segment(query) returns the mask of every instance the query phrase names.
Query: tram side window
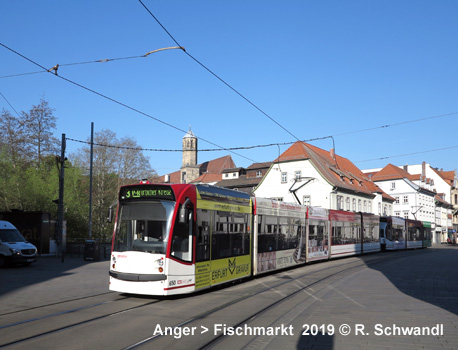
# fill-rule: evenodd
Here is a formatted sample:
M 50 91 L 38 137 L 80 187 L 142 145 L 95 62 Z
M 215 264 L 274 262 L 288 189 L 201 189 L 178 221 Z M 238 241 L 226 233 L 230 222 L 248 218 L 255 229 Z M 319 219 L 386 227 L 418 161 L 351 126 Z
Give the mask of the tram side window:
M 360 226 L 356 225 L 352 225 L 351 222 L 343 222 L 335 221 L 333 225 L 332 232 L 332 244 L 336 245 L 343 244 L 354 244 L 358 242 L 360 234 Z
M 385 229 L 385 238 L 389 240 L 393 240 L 393 233 L 394 229 L 390 226 L 388 224 Z
M 343 227 L 337 222 L 335 222 L 332 227 L 332 244 L 335 245 L 344 244 L 343 241 Z
M 259 218 L 261 227 L 258 226 L 258 249 L 259 253 L 279 250 L 277 248 L 277 235 L 278 229 L 277 218 L 273 216 L 261 215 Z
M 298 231 L 300 226 L 300 222 L 301 221 L 290 218 L 288 220 L 287 241 L 287 249 L 293 249 L 297 247 L 298 245 Z
M 325 246 L 329 243 L 327 241 L 326 243 L 326 238 L 325 227 L 324 223 L 318 220 L 312 220 L 310 221 L 309 232 L 309 243 L 310 247 L 316 247 Z
M 280 217 L 279 220 L 279 227 L 277 235 L 277 250 L 283 250 L 288 248 L 288 230 L 289 232 L 288 222 L 287 218 Z
M 247 231 L 248 223 L 248 214 L 218 211 L 214 213 L 215 217 L 214 222 L 214 230 L 212 234 L 212 260 L 234 256 L 245 255 L 249 254 L 250 248 L 250 237 Z
M 393 227 L 392 232 L 392 239 L 396 241 L 403 240 L 403 230 L 401 228 L 397 228 Z
M 379 226 L 373 223 L 366 223 L 364 226 L 364 231 L 363 242 L 366 243 L 378 242 L 380 237 Z
M 210 256 L 210 213 L 208 210 L 198 209 L 197 212 L 197 228 L 196 251 L 196 261 L 198 262 L 205 261 L 209 260 Z

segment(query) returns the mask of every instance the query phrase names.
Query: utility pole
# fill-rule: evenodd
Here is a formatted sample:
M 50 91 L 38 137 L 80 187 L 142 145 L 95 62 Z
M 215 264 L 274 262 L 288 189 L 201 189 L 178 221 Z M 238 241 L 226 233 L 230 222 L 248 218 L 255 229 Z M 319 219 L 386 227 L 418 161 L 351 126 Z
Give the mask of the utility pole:
M 64 262 L 64 259 L 66 247 L 66 238 L 64 234 L 63 223 L 64 225 L 64 178 L 65 160 L 66 138 L 65 134 L 62 134 L 61 153 L 60 161 L 59 188 L 58 211 L 58 236 L 59 246 L 58 253 L 60 254 L 62 263 Z
M 92 121 L 91 126 L 91 134 L 90 155 L 90 180 L 89 201 L 89 229 L 88 227 L 89 233 L 89 239 L 93 238 L 92 237 L 92 193 L 93 173 L 93 152 L 94 132 L 94 124 Z

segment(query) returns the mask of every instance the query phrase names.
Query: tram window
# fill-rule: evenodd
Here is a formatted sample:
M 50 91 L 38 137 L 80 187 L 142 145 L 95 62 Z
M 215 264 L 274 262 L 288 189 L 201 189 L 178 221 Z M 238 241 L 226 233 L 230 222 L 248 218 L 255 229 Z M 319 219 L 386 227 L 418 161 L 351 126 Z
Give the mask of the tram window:
M 132 250 L 150 253 L 157 253 L 164 254 L 166 249 L 170 224 L 175 204 L 166 201 L 150 203 L 130 203 L 122 205 L 120 211 L 118 218 L 118 229 L 115 235 L 114 242 L 114 250 L 119 251 L 127 251 Z
M 216 230 L 212 234 L 212 260 L 217 259 L 234 256 L 249 254 L 250 248 L 250 236 L 246 229 L 249 216 L 246 214 L 218 211 L 214 213 L 215 217 L 214 221 Z
M 332 230 L 332 244 L 335 245 L 341 244 L 341 227 L 337 226 L 334 226 L 337 224 L 333 223 Z
M 262 226 L 261 224 L 261 229 L 258 233 L 258 250 L 260 253 L 272 251 L 277 251 L 277 235 L 276 237 L 277 229 L 277 217 L 265 215 L 261 216 Z

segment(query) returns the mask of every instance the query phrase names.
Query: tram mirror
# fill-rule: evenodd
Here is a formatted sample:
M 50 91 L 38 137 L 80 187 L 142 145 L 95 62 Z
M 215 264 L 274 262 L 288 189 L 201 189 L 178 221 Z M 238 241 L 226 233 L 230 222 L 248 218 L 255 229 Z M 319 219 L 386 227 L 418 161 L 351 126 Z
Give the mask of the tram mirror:
M 111 205 L 110 206 L 108 210 L 108 214 L 107 221 L 108 223 L 112 223 L 114 214 L 114 208 L 118 203 L 117 201 L 115 202 Z
M 189 210 L 187 208 L 182 207 L 179 211 L 179 222 L 185 224 L 189 222 Z
M 108 210 L 107 222 L 110 223 L 112 223 L 113 219 L 113 207 L 110 207 Z

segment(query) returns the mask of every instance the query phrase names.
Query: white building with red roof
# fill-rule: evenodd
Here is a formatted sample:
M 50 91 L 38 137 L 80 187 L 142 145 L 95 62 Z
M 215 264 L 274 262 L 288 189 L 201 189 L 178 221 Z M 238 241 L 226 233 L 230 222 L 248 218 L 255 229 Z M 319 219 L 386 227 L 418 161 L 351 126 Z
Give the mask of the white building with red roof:
M 324 208 L 358 212 L 366 212 L 381 215 L 392 215 L 392 207 L 394 200 L 375 184 L 348 159 L 335 154 L 333 150 L 327 151 L 303 142 L 296 142 L 275 160 L 267 173 L 254 191 L 255 196 L 276 199 L 288 202 L 292 202 Z

